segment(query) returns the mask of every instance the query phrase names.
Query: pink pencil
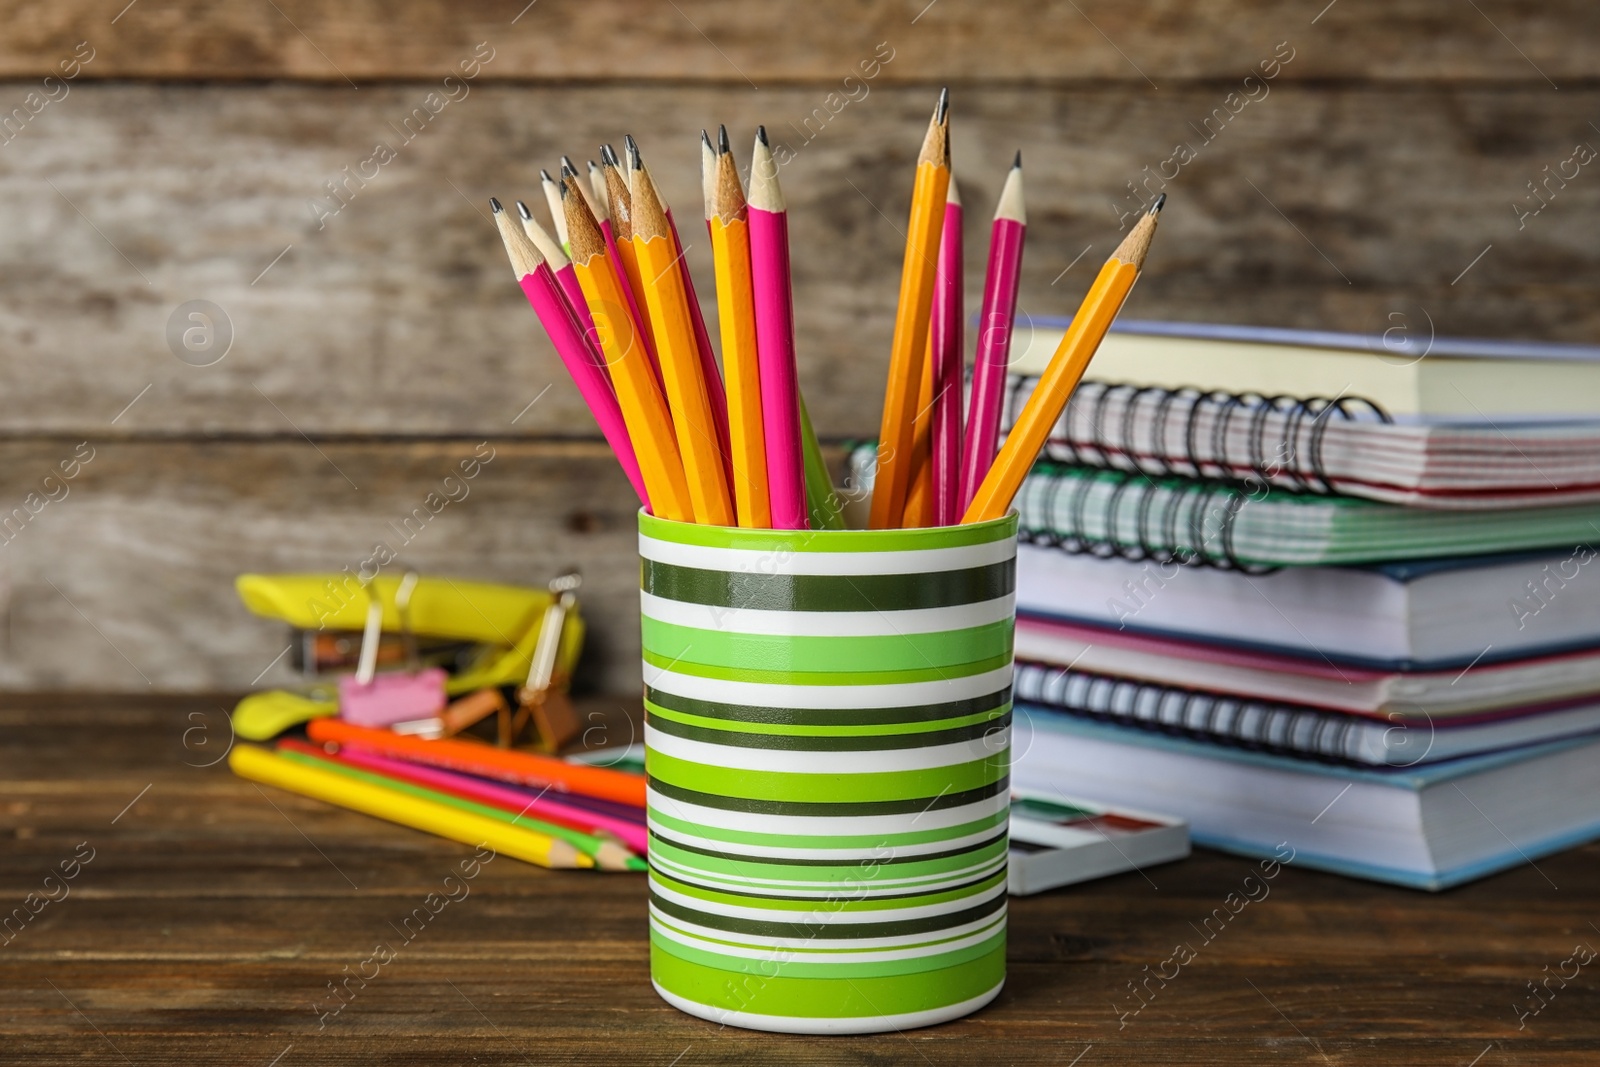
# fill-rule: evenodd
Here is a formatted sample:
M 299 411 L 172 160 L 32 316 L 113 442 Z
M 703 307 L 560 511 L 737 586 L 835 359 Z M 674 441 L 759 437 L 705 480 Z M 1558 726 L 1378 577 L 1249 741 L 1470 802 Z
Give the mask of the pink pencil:
M 507 810 L 523 812 L 533 818 L 548 817 L 550 821 L 588 832 L 602 831 L 614 837 L 641 855 L 647 851 L 649 834 L 644 826 L 613 817 L 565 805 L 547 795 L 534 797 L 527 793 L 451 772 L 378 755 L 345 744 L 336 758 L 340 761 Z
M 986 275 L 961 476 L 961 513 L 967 508 L 996 456 L 1002 403 L 1019 286 L 1026 225 L 1020 150 L 1005 182 L 994 217 Z
M 638 294 L 634 293 L 618 247 L 609 213 L 609 204 L 604 205 L 605 214 L 601 214 L 602 204 L 590 195 L 587 199 L 600 224 L 609 262 L 617 279 L 619 288 L 626 298 L 628 311 L 634 328 L 634 337 L 644 350 L 659 384 L 661 380 L 660 367 L 648 326 L 638 304 Z M 563 166 L 563 184 L 569 183 L 581 195 L 585 195 L 578 176 L 572 168 Z M 615 156 L 609 146 L 602 146 L 602 155 L 612 167 L 616 167 Z
M 604 366 L 589 359 L 587 342 L 549 267 L 523 229 L 511 219 L 497 199 L 491 199 L 492 211 L 516 275 L 525 294 L 643 505 L 648 509 L 649 502 L 634 450 Z
M 550 267 L 570 311 L 575 319 L 584 338 L 590 359 L 598 365 L 609 379 L 609 370 L 600 351 L 592 317 L 573 266 L 558 241 L 549 234 L 533 216 L 531 210 L 519 199 L 516 204 L 525 232 Z
M 773 529 L 808 529 L 805 492 L 786 211 L 765 129 L 759 126 L 752 166 L 747 213 L 751 251 L 762 419 L 765 440 L 771 519 Z
M 954 177 L 949 182 L 932 302 L 930 330 L 933 353 L 932 363 L 934 406 L 931 431 L 933 525 L 942 526 L 957 524 L 964 503 L 961 499 L 963 324 L 964 283 L 962 225 L 963 213 Z

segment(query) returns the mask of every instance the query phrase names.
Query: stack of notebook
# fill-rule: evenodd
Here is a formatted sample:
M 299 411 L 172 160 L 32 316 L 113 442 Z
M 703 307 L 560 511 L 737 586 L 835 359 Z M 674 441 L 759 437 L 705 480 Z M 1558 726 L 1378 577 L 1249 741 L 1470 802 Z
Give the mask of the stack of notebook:
M 1106 340 L 1018 500 L 1024 543 L 1018 555 L 1014 786 L 1172 814 L 1189 820 L 1194 842 L 1265 857 L 1293 849 L 1294 863 L 1437 890 L 1600 835 L 1600 409 L 1600 350 L 1576 346 L 1442 341 L 1408 346 L 1360 336 L 1158 323 L 1121 323 Z M 1007 416 L 1019 410 L 1061 332 L 1041 326 L 1017 336 Z M 866 476 L 871 452 L 859 450 L 855 465 Z

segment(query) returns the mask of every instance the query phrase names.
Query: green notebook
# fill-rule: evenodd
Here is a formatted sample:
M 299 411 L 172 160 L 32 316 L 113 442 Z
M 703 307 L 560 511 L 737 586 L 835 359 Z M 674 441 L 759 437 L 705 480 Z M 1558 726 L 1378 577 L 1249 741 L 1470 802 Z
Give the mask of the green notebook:
M 1015 501 L 1024 538 L 1104 554 L 1127 554 L 1256 567 L 1377 563 L 1397 560 L 1492 554 L 1584 543 L 1600 537 L 1600 503 L 1468 512 L 1413 508 L 1347 497 L 1294 493 L 1280 489 L 1253 494 L 1244 487 L 1176 478 L 1154 479 L 1138 474 L 1040 462 L 1026 479 Z M 874 446 L 858 446 L 851 454 L 852 474 L 864 485 L 870 484 Z

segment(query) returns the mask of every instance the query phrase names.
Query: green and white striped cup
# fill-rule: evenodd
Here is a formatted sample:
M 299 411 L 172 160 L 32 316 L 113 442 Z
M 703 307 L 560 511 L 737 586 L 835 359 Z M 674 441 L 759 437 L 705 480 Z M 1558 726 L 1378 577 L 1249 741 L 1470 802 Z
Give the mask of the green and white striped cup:
M 1004 981 L 1007 837 L 1016 517 L 975 525 L 891 531 L 778 531 L 699 526 L 639 516 L 647 753 L 652 979 L 662 998 L 689 1014 L 742 1027 L 804 1033 L 866 1033 L 930 1025 L 963 1016 L 994 999 Z

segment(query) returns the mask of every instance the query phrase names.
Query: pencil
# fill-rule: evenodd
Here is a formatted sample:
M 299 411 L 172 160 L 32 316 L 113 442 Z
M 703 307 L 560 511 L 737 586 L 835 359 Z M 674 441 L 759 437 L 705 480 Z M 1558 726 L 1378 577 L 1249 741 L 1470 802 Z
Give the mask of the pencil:
M 604 361 L 596 344 L 593 320 L 567 253 L 533 216 L 525 202 L 518 200 L 516 205 L 525 232 L 550 267 L 569 309 L 576 320 L 592 361 L 604 368 Z M 562 232 L 567 232 L 563 221 Z
M 228 755 L 230 768 L 241 777 L 476 847 L 487 846 L 502 854 L 550 868 L 585 868 L 594 866 L 594 860 L 566 842 L 546 835 L 371 784 L 353 780 L 319 767 L 302 765 L 253 745 L 238 745 Z
M 1026 220 L 1021 154 L 1019 150 L 1001 192 L 992 225 L 962 462 L 960 510 L 965 511 L 995 456 L 1013 331 L 1026 231 Z
M 931 327 L 927 337 L 912 434 L 911 458 L 905 502 L 899 525 L 905 528 L 919 528 L 933 525 L 932 432 L 934 408 L 934 380 L 933 365 L 935 358 L 933 336 Z
M 1138 277 L 1149 248 L 1165 198 L 1162 193 L 1107 260 L 1072 319 L 1066 333 L 961 520 L 967 524 L 1003 517 L 1103 338 Z
M 469 776 L 345 747 L 338 754 L 338 760 L 351 764 L 515 813 L 526 812 L 538 819 L 597 836 L 610 836 L 640 855 L 648 849 L 648 830 L 643 824 L 561 803 L 561 794 L 536 795 Z M 319 747 L 315 750 L 321 754 L 327 751 Z
M 786 207 L 778 181 L 777 170 L 764 127 L 758 127 L 751 171 L 748 210 L 753 288 L 755 303 L 762 415 L 772 527 L 776 529 L 808 529 L 806 505 L 793 319 L 792 292 Z
M 556 239 L 562 247 L 566 246 L 568 240 L 565 221 L 562 215 L 559 192 L 556 182 L 547 169 L 540 169 L 541 189 L 546 201 L 556 233 Z
M 949 182 L 930 318 L 930 360 L 928 367 L 932 372 L 930 460 L 932 491 L 930 525 L 943 526 L 956 524 L 961 514 L 960 473 L 962 446 L 964 266 L 962 225 L 964 215 L 954 177 Z
M 650 500 L 619 405 L 603 366 L 591 358 L 581 329 L 549 267 L 521 227 L 512 221 L 497 199 L 491 199 L 491 209 L 518 281 L 563 362 L 645 508 L 649 508 Z
M 632 219 L 631 197 L 626 180 L 622 177 L 616 155 L 609 144 L 601 147 L 603 175 L 607 192 L 606 197 L 610 221 L 601 228 L 606 240 L 608 257 L 613 266 L 635 322 L 642 326 L 640 337 L 657 380 L 661 381 L 660 368 L 647 311 L 643 300 L 632 238 Z
M 573 248 L 573 269 L 596 326 L 596 337 L 608 367 L 625 424 L 633 441 L 654 514 L 675 521 L 694 521 L 681 455 L 666 402 L 643 345 L 643 329 L 625 298 L 598 224 L 584 200 L 572 192 L 569 178 L 563 204 Z
M 634 149 L 630 169 L 632 192 L 632 243 L 643 287 L 642 294 L 689 488 L 695 523 L 731 527 L 736 519 L 726 479 L 723 455 L 716 431 L 708 387 L 698 349 L 685 287 L 677 264 L 678 254 L 660 197 Z
M 479 742 L 448 739 L 428 740 L 397 734 L 390 730 L 355 726 L 337 718 L 322 718 L 308 724 L 307 732 L 312 741 L 352 745 L 379 754 L 507 782 L 566 791 L 639 807 L 645 807 L 645 781 L 642 776 L 574 763 L 522 751 L 505 750 Z
M 586 832 L 528 815 L 525 807 L 512 808 L 509 812 L 500 807 L 460 796 L 414 780 L 406 775 L 382 772 L 329 753 L 320 747 L 292 739 L 284 739 L 278 743 L 276 755 L 295 763 L 316 768 L 376 787 L 541 834 L 565 842 L 593 860 L 596 866 L 610 870 L 626 870 L 637 856 L 617 842 L 602 839 Z
M 592 211 L 603 228 L 609 228 L 610 209 L 606 184 L 602 170 L 592 159 L 587 162 L 590 194 L 588 201 Z
M 905 251 L 879 441 L 879 458 L 870 513 L 870 528 L 891 529 L 901 524 L 914 456 L 912 452 L 914 422 L 929 328 L 929 320 L 949 177 L 948 114 L 948 90 L 942 90 L 919 155 L 906 236 Z
M 723 381 L 689 268 L 685 248 L 670 208 L 663 203 L 663 212 L 677 269 L 680 275 L 691 323 L 719 451 L 724 467 L 724 479 L 731 481 L 731 472 L 727 400 Z M 638 173 L 645 170 L 637 145 L 631 135 L 625 135 L 625 141 L 629 156 L 630 189 L 637 185 Z
M 731 152 L 712 149 L 708 137 L 702 141 L 702 192 L 712 248 L 723 359 L 727 385 L 730 458 L 737 525 L 750 528 L 771 528 L 771 521 L 761 403 L 759 365 L 746 203 Z M 719 142 L 726 144 L 726 129 L 719 132 Z
M 837 495 L 808 412 L 803 394 L 798 394 L 805 488 L 810 529 L 844 530 L 843 503 Z

